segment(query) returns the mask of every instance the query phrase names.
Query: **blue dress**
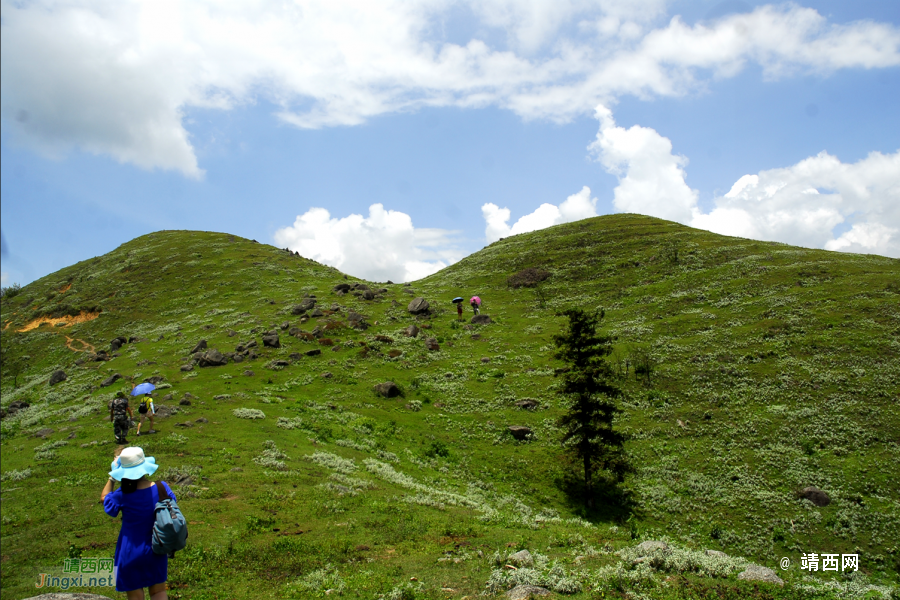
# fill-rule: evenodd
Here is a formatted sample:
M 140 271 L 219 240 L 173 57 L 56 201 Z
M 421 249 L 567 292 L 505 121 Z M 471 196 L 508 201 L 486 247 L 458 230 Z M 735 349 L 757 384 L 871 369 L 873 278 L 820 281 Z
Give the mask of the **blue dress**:
M 158 488 L 154 485 L 144 489 L 139 489 L 129 494 L 123 494 L 121 488 L 107 495 L 104 500 L 104 511 L 112 517 L 116 517 L 122 510 L 122 525 L 116 547 L 114 558 L 114 571 L 117 592 L 125 592 L 144 588 L 167 581 L 167 555 L 156 555 L 152 549 L 152 531 L 155 520 L 154 510 L 159 497 Z M 156 482 L 164 486 L 170 498 L 175 499 L 175 495 L 165 482 Z

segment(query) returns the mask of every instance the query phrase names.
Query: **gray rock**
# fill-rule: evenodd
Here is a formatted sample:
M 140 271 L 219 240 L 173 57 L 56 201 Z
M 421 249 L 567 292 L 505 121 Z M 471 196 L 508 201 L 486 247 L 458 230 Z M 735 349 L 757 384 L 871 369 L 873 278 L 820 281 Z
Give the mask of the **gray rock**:
M 726 558 L 729 556 L 725 553 L 720 551 L 713 550 L 709 550 L 709 549 L 705 551 L 706 555 L 711 557 L 722 558 Z
M 190 353 L 193 354 L 200 352 L 207 349 L 208 345 L 207 340 L 203 339 L 198 342 L 194 348 Z
M 333 377 L 333 374 L 330 372 L 326 372 L 328 371 L 324 372 L 321 375 L 322 378 L 329 379 Z
M 147 382 L 152 384 L 155 386 L 164 381 L 165 377 L 161 375 L 155 375 L 144 379 L 144 382 Z
M 290 326 L 290 322 L 286 321 L 280 325 L 280 329 L 284 331 L 284 330 L 288 330 L 288 329 Z
M 295 315 L 300 315 L 306 312 L 314 307 L 316 303 L 316 299 L 312 298 L 305 298 L 298 304 L 292 307 L 291 312 Z
M 641 543 L 637 547 L 641 555 L 647 555 L 655 551 L 659 550 L 664 551 L 668 551 L 669 549 L 668 545 L 665 542 L 653 540 L 649 540 Z
M 404 331 L 404 335 L 414 338 L 418 336 L 419 328 L 414 324 L 407 327 Z
M 526 410 L 532 410 L 538 407 L 538 401 L 531 399 L 524 399 L 515 403 L 518 408 Z
M 758 565 L 752 564 L 747 566 L 745 570 L 738 574 L 737 578 L 741 580 L 754 581 L 761 581 L 776 584 L 780 586 L 784 586 L 784 581 L 771 569 Z
M 425 348 L 431 351 L 436 351 L 440 350 L 440 346 L 436 338 L 427 338 L 425 341 Z
M 123 345 L 128 342 L 127 338 L 123 336 L 119 336 L 110 342 L 110 352 L 114 352 L 118 350 Z
M 480 314 L 472 317 L 470 322 L 473 324 L 479 324 L 483 325 L 488 324 L 492 322 L 490 316 L 484 314 Z
M 506 592 L 506 597 L 510 600 L 528 600 L 532 598 L 552 595 L 550 591 L 542 587 L 530 585 L 519 585 Z
M 55 370 L 51 375 L 49 379 L 49 385 L 53 386 L 67 379 L 67 374 L 62 370 Z
M 394 382 L 389 381 L 382 383 L 374 385 L 375 392 L 384 397 L 389 398 L 395 397 L 401 395 L 401 390 Z
M 323 311 L 318 308 L 316 308 L 310 312 L 309 316 L 313 318 L 317 318 L 325 316 L 323 312 Z
M 228 359 L 217 349 L 213 348 L 208 350 L 201 355 L 198 363 L 200 367 L 221 366 L 227 364 Z
M 37 437 L 43 439 L 44 439 L 55 433 L 55 430 L 51 428 L 43 428 L 33 434 L 33 437 Z
M 532 430 L 528 427 L 524 426 L 509 426 L 508 429 L 510 433 L 515 439 L 520 440 L 526 440 L 528 436 L 532 434 Z
M 491 358 L 487 357 L 483 357 L 480 359 L 482 363 L 489 363 L 491 362 Z
M 251 370 L 245 370 L 243 373 L 244 376 L 253 376 L 255 375 L 253 371 Z
M 375 299 L 375 295 L 371 290 L 367 290 L 362 293 L 362 296 L 361 296 L 363 300 L 373 300 Z
M 208 419 L 204 418 L 205 417 L 201 417 L 197 419 L 196 418 L 195 423 L 207 423 L 209 422 Z
M 237 334 L 237 332 L 233 330 L 229 329 L 226 334 L 229 337 L 235 337 Z
M 184 406 L 189 406 L 191 405 L 191 401 L 187 399 L 183 399 L 179 401 L 179 405 Z
M 510 555 L 506 558 L 508 563 L 518 567 L 531 567 L 534 565 L 534 561 L 533 557 L 528 550 L 522 550 Z
M 803 489 L 800 496 L 808 500 L 818 507 L 823 507 L 830 504 L 831 500 L 827 493 L 813 486 L 810 486 Z
M 351 288 L 350 284 L 345 283 L 341 283 L 336 285 L 332 288 L 334 292 L 346 292 L 350 290 Z
M 265 347 L 280 348 L 281 346 L 278 333 L 271 331 L 263 336 L 263 346 Z
M 321 355 L 321 350 L 319 349 L 311 349 L 313 350 L 306 351 L 304 354 L 309 357 Z
M 111 385 L 123 377 L 120 373 L 115 373 L 100 383 L 100 387 L 107 387 Z
M 409 304 L 407 310 L 412 314 L 427 314 L 429 310 L 430 306 L 428 302 L 422 297 L 415 297 Z
M 18 400 L 11 403 L 8 408 L 8 415 L 11 416 L 20 410 L 27 409 L 30 405 L 29 403 L 25 401 Z

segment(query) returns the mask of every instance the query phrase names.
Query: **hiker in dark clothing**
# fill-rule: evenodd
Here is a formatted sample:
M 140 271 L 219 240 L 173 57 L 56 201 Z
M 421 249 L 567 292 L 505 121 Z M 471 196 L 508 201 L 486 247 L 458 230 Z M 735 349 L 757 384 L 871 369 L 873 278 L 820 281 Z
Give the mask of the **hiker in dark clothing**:
M 462 308 L 462 302 L 458 302 L 457 304 L 457 308 L 458 320 L 462 320 L 463 309 Z
M 110 419 L 114 424 L 114 433 L 116 438 L 116 442 L 120 444 L 128 444 L 127 435 L 133 416 L 133 412 L 128 403 L 128 399 L 122 391 L 116 393 L 116 396 L 110 404 Z

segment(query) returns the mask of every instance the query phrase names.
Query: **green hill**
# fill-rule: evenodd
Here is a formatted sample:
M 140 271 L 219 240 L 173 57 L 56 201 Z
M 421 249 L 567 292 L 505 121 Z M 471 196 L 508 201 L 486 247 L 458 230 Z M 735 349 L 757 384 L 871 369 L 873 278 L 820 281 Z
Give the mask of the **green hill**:
M 120 525 L 97 504 L 115 446 L 107 406 L 115 392 L 156 377 L 157 434 L 128 438 L 156 458 L 191 523 L 188 548 L 170 562 L 170 598 L 304 598 L 313 597 L 458 598 L 505 590 L 517 583 L 539 583 L 565 597 L 735 598 L 890 597 L 900 561 L 900 261 L 730 238 L 643 216 L 614 214 L 504 239 L 429 277 L 409 285 L 363 282 L 289 252 L 226 234 L 178 231 L 155 232 L 41 279 L 2 299 L 2 599 L 33 596 L 39 572 L 61 575 L 66 557 L 111 557 Z M 567 491 L 567 466 L 556 425 L 565 403 L 556 395 L 551 337 L 563 324 L 556 312 L 570 306 L 605 309 L 604 330 L 618 337 L 612 360 L 624 392 L 620 425 L 635 472 L 619 487 L 606 487 L 598 510 L 587 513 Z M 859 572 L 802 572 L 801 553 L 859 554 Z M 480 295 L 491 324 L 458 323 L 450 298 Z M 786 582 L 784 586 L 738 580 L 748 562 L 770 567 Z M 200 341 L 228 356 L 223 366 L 199 366 L 218 357 L 191 354 Z M 663 539 L 671 547 L 642 560 L 638 543 Z M 831 503 L 819 507 L 801 495 L 810 485 L 825 491 Z M 536 564 L 514 568 L 507 555 L 527 548 Z M 411 315 L 406 308 L 418 296 L 430 302 L 430 315 Z M 403 395 L 385 398 L 373 386 L 394 381 Z M 510 425 L 532 429 L 524 441 L 510 435 Z M 263 336 L 277 331 L 279 348 L 265 347 Z M 67 379 L 50 386 L 49 377 L 61 368 Z M 110 343 L 119 336 L 129 341 L 114 351 Z M 99 586 L 89 591 L 124 597 Z

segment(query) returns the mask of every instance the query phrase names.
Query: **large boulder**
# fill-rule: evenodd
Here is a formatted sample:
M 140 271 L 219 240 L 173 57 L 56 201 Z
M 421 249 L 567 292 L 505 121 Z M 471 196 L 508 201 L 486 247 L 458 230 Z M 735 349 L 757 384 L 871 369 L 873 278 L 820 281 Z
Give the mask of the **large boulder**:
M 11 416 L 15 414 L 19 411 L 27 408 L 31 405 L 25 401 L 17 400 L 12 402 L 9 406 L 7 410 L 7 415 Z
M 348 314 L 348 321 L 350 326 L 354 329 L 363 331 L 368 328 L 368 324 L 365 320 L 364 316 L 358 313 L 351 310 Z
M 430 306 L 428 302 L 422 297 L 415 297 L 409 304 L 407 309 L 409 313 L 418 315 L 421 314 L 427 314 L 429 310 Z
M 278 333 L 275 331 L 270 331 L 262 337 L 264 347 L 280 348 L 281 346 Z
M 425 339 L 425 345 L 428 350 L 432 351 L 436 351 L 440 350 L 440 346 L 436 338 L 432 338 Z
M 485 325 L 491 323 L 491 319 L 489 315 L 482 314 L 478 314 L 471 318 L 471 323 L 474 324 Z
M 803 489 L 800 496 L 808 500 L 818 507 L 823 507 L 830 504 L 831 500 L 828 494 L 817 487 L 810 486 Z
M 332 288 L 334 292 L 345 292 L 345 293 L 351 289 L 351 285 L 346 283 L 341 283 L 336 285 Z
M 104 380 L 100 383 L 100 387 L 107 387 L 111 385 L 117 381 L 122 378 L 122 374 L 116 373 Z
M 401 395 L 401 390 L 394 382 L 389 381 L 382 383 L 374 385 L 375 392 L 384 397 L 389 398 L 395 397 Z
M 227 364 L 228 359 L 217 349 L 213 348 L 208 350 L 201 355 L 198 363 L 200 367 L 221 366 Z
M 408 327 L 404 330 L 404 334 L 408 337 L 413 337 L 413 338 L 417 337 L 419 332 L 419 328 L 414 324 Z
M 298 315 L 302 314 L 311 309 L 315 306 L 316 302 L 316 298 L 305 298 L 298 304 L 292 307 L 291 311 L 293 315 Z
M 203 339 L 198 342 L 195 347 L 191 350 L 190 354 L 194 354 L 206 350 L 208 346 L 207 340 Z
M 55 370 L 51 375 L 49 379 L 49 385 L 53 386 L 67 379 L 67 374 L 62 370 Z
M 365 290 L 362 294 L 362 299 L 365 300 L 370 301 L 375 299 L 375 293 L 370 290 Z
M 128 343 L 128 339 L 123 336 L 118 336 L 110 342 L 110 352 L 114 352 L 118 350 L 124 344 Z
M 533 557 L 528 550 L 521 550 L 521 551 L 511 554 L 507 558 L 507 562 L 512 565 L 518 567 L 534 567 L 534 561 Z
M 528 427 L 524 426 L 509 426 L 508 429 L 510 433 L 515 439 L 520 440 L 525 440 L 532 434 L 532 430 Z
M 741 580 L 752 581 L 761 581 L 776 584 L 780 586 L 784 586 L 784 581 L 771 569 L 758 565 L 752 564 L 747 566 L 745 570 L 738 574 L 737 578 Z

